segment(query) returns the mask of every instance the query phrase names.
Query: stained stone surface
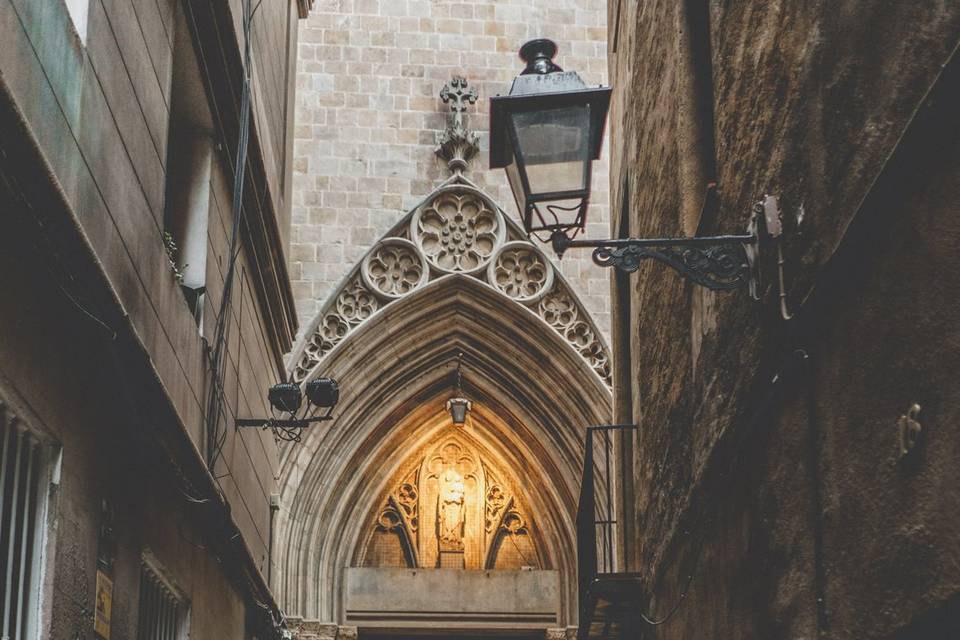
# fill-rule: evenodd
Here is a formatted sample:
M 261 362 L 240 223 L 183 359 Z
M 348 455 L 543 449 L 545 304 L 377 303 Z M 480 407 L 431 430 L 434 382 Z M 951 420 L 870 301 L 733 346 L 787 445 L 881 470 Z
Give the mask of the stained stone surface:
M 475 104 L 466 106 L 466 126 L 479 134 L 480 150 L 465 173 L 513 217 L 515 205 L 502 170 L 488 170 L 488 98 L 508 91 L 510 82 L 523 66 L 516 53 L 523 42 L 534 37 L 550 37 L 560 46 L 557 61 L 564 69 L 576 70 L 590 86 L 606 82 L 606 0 L 535 0 L 520 2 L 430 2 L 426 0 L 318 0 L 300 28 L 295 126 L 292 224 L 289 264 L 302 336 L 330 293 L 379 237 L 450 175 L 446 163 L 435 155 L 438 139 L 448 124 L 452 104 L 443 104 L 439 92 L 455 76 L 462 76 L 480 94 Z M 592 264 L 589 251 L 570 251 L 558 265 L 605 337 L 609 334 L 609 272 Z M 606 152 L 595 165 L 588 235 L 601 238 L 609 234 Z M 440 267 L 447 268 L 451 253 L 444 249 Z

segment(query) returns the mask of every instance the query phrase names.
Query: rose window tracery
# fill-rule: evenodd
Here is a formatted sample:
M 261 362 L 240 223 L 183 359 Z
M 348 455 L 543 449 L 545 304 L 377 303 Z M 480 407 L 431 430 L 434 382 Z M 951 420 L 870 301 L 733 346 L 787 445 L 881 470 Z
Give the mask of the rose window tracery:
M 492 285 L 509 297 L 520 302 L 531 302 L 539 299 L 549 291 L 553 282 L 553 268 L 549 261 L 529 243 L 522 241 L 513 241 L 505 244 L 498 252 L 488 268 L 488 279 Z
M 362 263 L 361 274 L 363 281 L 369 289 L 382 296 L 389 299 L 399 298 L 426 284 L 429 278 L 429 268 L 426 258 L 411 241 L 401 238 L 389 238 L 378 243 L 365 257 Z
M 481 269 L 488 261 L 502 241 L 505 233 L 505 227 L 499 212 L 476 194 L 466 191 L 443 191 L 417 210 L 411 219 L 410 235 L 431 265 L 440 271 L 448 273 L 470 273 Z
M 429 285 L 431 281 L 455 273 L 469 275 L 488 284 L 505 296 L 531 310 L 569 343 L 610 387 L 610 359 L 599 333 L 585 310 L 544 253 L 525 240 L 506 241 L 508 225 L 500 210 L 478 191 L 467 185 L 451 185 L 440 189 L 369 250 L 337 291 L 325 303 L 311 332 L 306 335 L 295 353 L 291 376 L 293 381 L 302 382 L 324 357 L 363 323 L 388 305 Z M 511 237 L 519 237 L 519 229 L 512 228 Z

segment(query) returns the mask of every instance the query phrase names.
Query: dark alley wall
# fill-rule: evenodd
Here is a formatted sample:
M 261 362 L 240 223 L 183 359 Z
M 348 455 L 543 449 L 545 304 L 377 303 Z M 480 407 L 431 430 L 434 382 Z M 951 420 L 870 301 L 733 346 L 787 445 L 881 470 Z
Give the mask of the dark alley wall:
M 960 223 L 957 219 L 960 86 L 955 52 L 960 34 L 960 11 L 946 4 L 822 2 L 611 2 L 610 75 L 615 94 L 610 121 L 612 217 L 626 211 L 633 236 L 743 233 L 754 202 L 775 193 L 783 208 L 786 293 L 792 320 L 780 318 L 775 255 L 762 258 L 762 302 L 753 302 L 745 292 L 711 294 L 649 264 L 625 282 L 614 311 L 629 317 L 613 326 L 623 369 L 615 400 L 640 426 L 630 465 L 633 487 L 630 569 L 644 574 L 651 618 L 666 615 L 686 590 L 687 595 L 669 622 L 643 630 L 656 638 L 898 637 L 943 608 L 960 590 L 958 456 L 960 440 L 952 426 L 960 416 L 960 396 L 951 377 L 958 363 L 958 280 L 951 275 L 952 256 L 960 249 Z M 916 402 L 923 430 L 916 448 L 900 459 L 898 419 Z M 715 215 L 700 216 L 706 181 L 719 184 L 720 206 Z

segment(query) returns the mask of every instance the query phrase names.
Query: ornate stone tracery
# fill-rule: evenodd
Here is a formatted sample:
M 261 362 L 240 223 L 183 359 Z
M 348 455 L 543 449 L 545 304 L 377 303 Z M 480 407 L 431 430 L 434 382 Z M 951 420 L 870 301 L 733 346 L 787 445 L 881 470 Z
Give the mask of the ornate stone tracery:
M 538 301 L 551 289 L 554 278 L 554 269 L 549 260 L 530 243 L 522 241 L 513 241 L 505 244 L 499 249 L 488 267 L 488 281 L 496 288 L 509 297 L 519 302 L 528 303 Z
M 375 313 L 379 306 L 376 299 L 359 278 L 353 278 L 349 285 L 341 291 L 336 300 L 337 316 L 351 326 L 358 325 Z
M 317 319 L 293 353 L 292 380 L 303 382 L 312 369 L 352 331 L 391 303 L 428 286 L 433 281 L 456 273 L 483 280 L 506 298 L 529 309 L 557 332 L 590 366 L 605 383 L 610 387 L 610 357 L 599 331 L 566 282 L 540 248 L 523 239 L 523 235 L 486 196 L 459 174 L 427 198 L 372 247 L 323 307 Z
M 455 568 L 478 569 L 542 567 L 532 536 L 532 529 L 521 503 L 521 497 L 492 471 L 489 461 L 481 459 L 474 445 L 458 435 L 445 436 L 417 461 L 415 471 L 404 480 L 393 485 L 369 530 L 370 537 L 360 560 L 360 566 L 378 566 L 396 561 L 396 556 L 385 552 L 384 540 L 378 536 L 389 536 L 402 550 L 403 566 L 411 568 Z M 505 540 L 509 540 L 508 554 L 499 553 Z
M 407 294 L 425 284 L 429 278 L 429 267 L 426 258 L 411 241 L 401 238 L 386 238 L 375 245 L 362 261 L 361 274 L 364 285 L 378 295 L 390 299 L 395 299 Z
M 415 211 L 410 221 L 410 236 L 433 267 L 443 273 L 472 273 L 484 267 L 504 238 L 505 228 L 503 217 L 496 208 L 478 193 L 465 192 L 458 189 L 443 189 Z

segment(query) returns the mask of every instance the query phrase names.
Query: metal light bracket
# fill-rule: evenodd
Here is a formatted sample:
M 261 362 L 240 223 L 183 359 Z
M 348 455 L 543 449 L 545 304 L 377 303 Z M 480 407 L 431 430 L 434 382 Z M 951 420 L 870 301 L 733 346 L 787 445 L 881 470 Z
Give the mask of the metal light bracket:
M 276 437 L 282 440 L 292 442 L 300 442 L 302 438 L 302 431 L 313 423 L 330 421 L 334 419 L 332 406 L 324 415 L 302 418 L 277 418 L 273 417 L 262 419 L 255 418 L 249 419 L 237 419 L 234 424 L 238 428 L 259 428 L 264 430 L 269 429 L 273 430 Z
M 768 196 L 754 207 L 746 234 L 679 238 L 637 238 L 594 240 L 574 240 L 561 233 L 554 233 L 551 237 L 552 246 L 559 258 L 569 248 L 594 247 L 593 260 L 598 266 L 613 267 L 628 273 L 636 271 L 643 260 L 651 259 L 671 267 L 689 281 L 716 291 L 731 291 L 747 286 L 753 298 L 758 298 L 758 257 L 765 240 L 779 238 L 782 232 L 779 205 L 776 196 Z

